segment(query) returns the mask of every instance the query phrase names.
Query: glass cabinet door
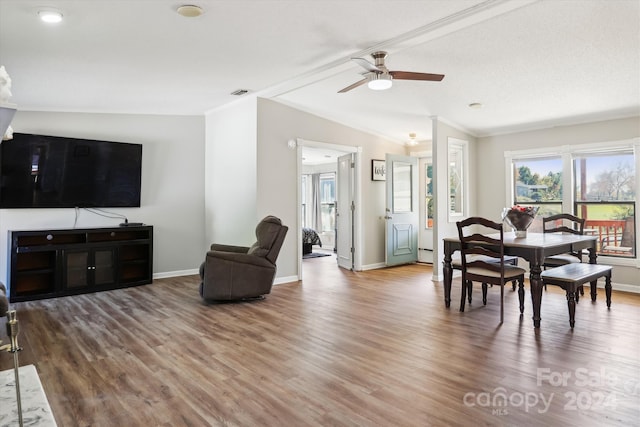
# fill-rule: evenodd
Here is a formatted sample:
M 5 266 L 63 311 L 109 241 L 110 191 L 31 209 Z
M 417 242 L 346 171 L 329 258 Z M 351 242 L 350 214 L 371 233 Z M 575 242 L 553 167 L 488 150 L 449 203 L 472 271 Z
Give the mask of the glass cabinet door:
M 64 258 L 64 288 L 76 288 L 87 287 L 89 283 L 88 277 L 89 255 L 89 251 L 80 251 L 76 252 L 66 252 Z
M 114 251 L 111 249 L 105 249 L 103 250 L 95 250 L 94 255 L 93 269 L 94 277 L 94 285 L 104 285 L 113 283 L 115 279 L 114 269 Z
M 115 261 L 114 249 L 93 249 L 84 251 L 65 251 L 64 258 L 63 287 L 67 289 L 81 288 L 85 287 L 105 285 L 111 284 L 115 282 Z

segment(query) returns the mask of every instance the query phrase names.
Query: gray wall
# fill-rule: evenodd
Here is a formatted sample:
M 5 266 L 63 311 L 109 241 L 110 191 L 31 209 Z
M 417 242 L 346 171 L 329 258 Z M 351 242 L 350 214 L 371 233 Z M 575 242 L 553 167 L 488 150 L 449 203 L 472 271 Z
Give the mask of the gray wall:
M 552 128 L 498 136 L 478 138 L 477 161 L 478 172 L 476 175 L 478 195 L 478 214 L 482 216 L 495 217 L 497 211 L 510 203 L 505 198 L 505 182 L 504 151 L 510 151 L 548 147 L 559 147 L 563 145 L 573 145 L 602 142 L 604 148 L 607 141 L 625 140 L 640 137 L 640 117 L 633 117 L 624 119 L 612 120 Z M 614 266 L 613 282 L 640 286 L 640 264 L 635 260 L 636 266 Z
M 204 219 L 204 158 L 204 117 L 188 116 L 170 116 L 35 112 L 18 111 L 12 123 L 15 132 L 84 138 L 143 144 L 141 208 L 105 209 L 110 212 L 125 215 L 131 222 L 143 222 L 154 226 L 154 273 L 156 277 L 194 273 L 204 257 L 203 252 L 205 245 L 203 229 Z M 0 209 L 0 276 L 6 280 L 7 244 L 7 230 L 19 230 L 61 228 L 74 228 L 75 209 Z M 123 220 L 109 219 L 81 210 L 76 227 L 116 226 Z
M 229 106 L 208 113 L 206 118 L 205 181 L 205 241 L 249 246 L 255 239 L 254 232 L 257 221 L 268 214 L 278 216 L 290 229 L 278 260 L 277 282 L 295 280 L 299 275 L 297 245 L 297 165 L 296 151 L 287 146 L 289 140 L 299 138 L 307 140 L 343 145 L 363 147 L 361 177 L 363 184 L 362 198 L 364 247 L 362 265 L 376 265 L 384 262 L 384 183 L 370 181 L 371 159 L 384 159 L 386 153 L 405 154 L 405 147 L 376 136 L 295 109 L 273 101 L 248 97 Z
M 247 97 L 227 107 L 208 114 L 206 120 L 206 147 L 205 152 L 206 166 L 205 177 L 206 181 L 204 195 L 206 208 L 205 219 L 205 228 L 207 247 L 212 243 L 218 243 L 245 246 L 250 246 L 255 240 L 255 227 L 259 218 L 256 210 L 257 174 L 256 129 L 256 97 Z
M 469 203 L 464 216 L 472 216 L 477 215 L 477 199 L 476 194 L 478 190 L 476 176 L 478 170 L 476 165 L 477 151 L 477 146 L 475 138 L 435 118 L 432 125 L 433 133 L 433 156 L 435 181 L 434 196 L 436 217 L 434 224 L 434 253 L 433 258 L 434 262 L 433 281 L 440 281 L 444 279 L 443 270 L 444 251 L 443 238 L 457 236 L 457 227 L 455 222 L 463 218 L 449 218 L 449 199 L 448 152 L 449 139 L 453 138 L 468 142 L 468 153 L 466 171 L 469 179 L 464 179 Z
M 361 172 L 363 224 L 363 266 L 374 266 L 384 262 L 384 183 L 370 181 L 371 159 L 384 159 L 385 153 L 406 154 L 405 147 L 376 136 L 303 112 L 270 100 L 250 98 L 212 114 L 207 117 L 33 112 L 18 111 L 12 123 L 14 131 L 139 143 L 143 143 L 142 207 L 110 210 L 127 216 L 130 220 L 155 225 L 154 272 L 157 277 L 194 273 L 208 245 L 214 241 L 248 245 L 253 242 L 256 221 L 266 214 L 275 214 L 292 227 L 279 260 L 278 278 L 298 277 L 295 227 L 297 219 L 296 152 L 287 147 L 287 141 L 294 138 L 345 145 L 363 147 Z M 495 218 L 497 210 L 506 205 L 504 186 L 504 152 L 528 148 L 609 141 L 640 137 L 640 121 L 637 117 L 483 138 L 477 140 L 438 121 L 435 140 L 445 155 L 447 136 L 470 140 L 471 214 Z M 0 209 L 0 275 L 6 282 L 7 230 L 73 228 L 75 216 L 74 209 Z M 614 282 L 640 285 L 638 267 L 615 266 Z M 118 224 L 120 220 L 103 218 L 81 210 L 77 227 L 110 226 Z M 442 234 L 447 234 L 451 224 L 446 221 Z
M 265 214 L 271 212 L 279 212 L 284 222 L 295 227 L 298 212 L 297 197 L 297 162 L 296 151 L 288 148 L 287 141 L 291 139 L 300 138 L 307 140 L 342 145 L 362 147 L 360 177 L 362 181 L 362 223 L 363 245 L 362 267 L 383 263 L 385 258 L 384 223 L 385 190 L 384 182 L 371 181 L 371 159 L 384 159 L 386 153 L 407 154 L 404 146 L 387 140 L 293 108 L 270 100 L 258 99 L 258 212 Z M 280 276 L 298 276 L 296 235 L 295 230 L 290 230 L 278 264 Z

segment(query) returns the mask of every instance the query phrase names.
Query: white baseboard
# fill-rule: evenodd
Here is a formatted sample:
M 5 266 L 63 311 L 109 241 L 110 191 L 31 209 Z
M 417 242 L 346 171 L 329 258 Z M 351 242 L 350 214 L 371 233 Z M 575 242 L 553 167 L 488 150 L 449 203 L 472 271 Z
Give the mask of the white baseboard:
M 274 285 L 277 285 L 287 283 L 295 282 L 299 281 L 299 280 L 298 276 L 287 276 L 283 277 L 277 278 L 274 280 Z
M 375 264 L 363 265 L 360 271 L 364 271 L 378 269 L 387 267 L 385 263 L 377 263 Z
M 154 273 L 153 275 L 153 279 L 158 279 L 175 277 L 192 275 L 199 274 L 199 269 L 191 269 L 189 270 L 181 270 L 168 272 Z

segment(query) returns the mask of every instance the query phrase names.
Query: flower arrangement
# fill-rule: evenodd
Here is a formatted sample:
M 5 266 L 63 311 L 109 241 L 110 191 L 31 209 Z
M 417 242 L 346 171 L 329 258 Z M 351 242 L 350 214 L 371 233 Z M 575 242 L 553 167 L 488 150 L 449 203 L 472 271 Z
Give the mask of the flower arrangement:
M 527 230 L 533 221 L 538 211 L 538 207 L 516 205 L 509 208 L 504 208 L 502 214 L 502 220 L 514 229 L 516 237 L 526 237 Z

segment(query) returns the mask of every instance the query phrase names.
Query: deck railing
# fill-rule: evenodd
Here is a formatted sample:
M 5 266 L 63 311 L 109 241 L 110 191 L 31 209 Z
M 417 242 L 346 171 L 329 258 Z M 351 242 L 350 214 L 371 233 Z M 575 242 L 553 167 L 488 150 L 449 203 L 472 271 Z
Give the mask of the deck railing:
M 624 220 L 591 220 L 587 219 L 585 223 L 585 228 L 584 233 L 588 235 L 594 235 L 598 237 L 597 242 L 597 252 L 603 254 L 629 256 L 633 256 L 634 249 L 631 242 L 626 242 L 624 238 L 625 227 L 628 221 Z

